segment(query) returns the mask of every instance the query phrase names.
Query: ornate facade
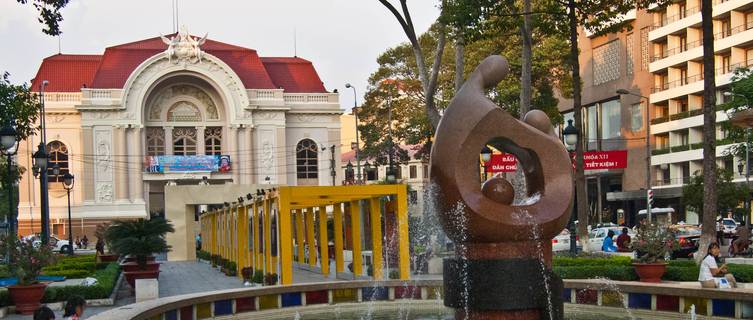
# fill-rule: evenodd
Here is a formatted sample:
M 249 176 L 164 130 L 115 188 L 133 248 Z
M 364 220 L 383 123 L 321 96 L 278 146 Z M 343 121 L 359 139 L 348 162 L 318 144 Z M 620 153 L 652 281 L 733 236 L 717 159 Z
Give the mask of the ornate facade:
M 184 30 L 167 37 L 157 37 L 107 48 L 103 55 L 77 55 L 59 54 L 45 58 L 32 84 L 34 91 L 40 91 L 42 81 L 50 83 L 44 88 L 48 149 L 63 172 L 70 171 L 77 180 L 72 194 L 74 235 L 85 232 L 91 238 L 94 226 L 103 220 L 144 217 L 150 212 L 161 212 L 164 207 L 164 184 L 252 184 L 329 185 L 343 177 L 334 179 L 329 148 L 334 145 L 340 155 L 340 107 L 337 94 L 326 90 L 311 62 L 297 57 L 267 58 L 258 56 L 255 50 L 191 36 Z M 39 232 L 39 182 L 28 169 L 21 181 L 19 215 L 20 233 Z M 54 235 L 66 235 L 67 204 L 62 184 L 51 176 L 49 184 L 51 228 Z M 39 135 L 21 142 L 18 159 L 20 166 L 32 167 L 31 154 L 39 143 Z

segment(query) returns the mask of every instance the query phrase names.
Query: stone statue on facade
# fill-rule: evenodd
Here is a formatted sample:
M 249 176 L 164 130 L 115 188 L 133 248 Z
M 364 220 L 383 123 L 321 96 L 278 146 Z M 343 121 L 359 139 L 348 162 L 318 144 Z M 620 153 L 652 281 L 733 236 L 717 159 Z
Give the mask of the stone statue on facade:
M 206 41 L 208 34 L 201 38 L 196 38 L 190 35 L 185 26 L 181 26 L 178 33 L 174 37 L 170 38 L 160 35 L 161 40 L 168 46 L 165 52 L 170 62 L 189 61 L 187 62 L 196 63 L 201 62 L 203 52 L 199 46 L 203 45 Z

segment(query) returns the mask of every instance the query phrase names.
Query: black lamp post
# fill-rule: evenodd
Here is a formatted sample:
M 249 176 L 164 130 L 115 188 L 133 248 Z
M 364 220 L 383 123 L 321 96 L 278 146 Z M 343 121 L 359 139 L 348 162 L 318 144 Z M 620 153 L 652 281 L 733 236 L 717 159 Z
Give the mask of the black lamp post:
M 576 207 L 577 199 L 577 194 L 574 198 L 569 226 L 570 240 L 570 253 L 573 255 L 577 254 L 577 245 L 576 228 L 575 223 L 577 215 L 577 205 Z M 573 148 L 578 142 L 578 130 L 573 125 L 573 120 L 568 120 L 568 125 L 564 128 L 563 133 L 565 143 L 569 148 Z
M 356 129 L 355 127 L 356 139 L 356 146 L 355 150 L 357 173 L 356 172 L 357 178 L 356 176 L 357 180 L 360 184 L 362 181 L 361 171 L 360 164 L 360 146 L 358 128 L 358 118 L 357 109 L 358 111 L 357 102 L 357 95 L 355 87 L 350 84 L 351 83 L 346 83 L 345 86 L 346 88 L 350 88 L 353 90 L 354 98 L 353 115 L 354 114 Z
M 484 181 L 488 179 L 487 172 L 487 163 L 491 160 L 492 150 L 486 145 L 485 144 L 481 151 L 481 158 L 482 164 Z
M 41 240 L 42 244 L 47 245 L 49 242 L 49 212 L 47 191 L 48 189 L 48 185 L 47 173 L 49 156 L 46 150 L 44 142 L 40 142 L 38 149 L 33 155 L 35 169 L 35 173 L 38 169 L 41 193 L 40 197 L 41 217 Z
M 13 199 L 13 188 L 14 182 L 12 169 L 12 156 L 17 152 L 17 137 L 16 132 L 10 124 L 0 130 L 0 145 L 7 158 L 7 172 L 8 176 L 7 179 L 9 214 L 6 219 L 7 221 L 8 232 L 15 234 L 15 226 L 16 208 Z
M 345 174 L 346 182 L 350 183 L 353 181 L 354 177 L 354 173 L 353 164 L 349 161 L 347 165 L 346 164 L 346 169 Z
M 63 186 L 67 192 L 68 208 L 68 227 L 69 255 L 73 255 L 74 253 L 73 245 L 72 228 L 71 205 L 70 196 L 71 191 L 75 183 L 74 176 L 70 172 L 66 172 L 63 176 Z

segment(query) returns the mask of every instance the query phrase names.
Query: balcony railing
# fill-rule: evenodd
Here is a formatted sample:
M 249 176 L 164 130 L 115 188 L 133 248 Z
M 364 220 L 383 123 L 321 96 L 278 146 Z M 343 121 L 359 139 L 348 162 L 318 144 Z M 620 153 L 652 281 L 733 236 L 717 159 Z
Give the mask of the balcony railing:
M 697 7 L 688 8 L 674 15 L 665 17 L 657 24 L 652 26 L 652 30 L 658 29 L 671 23 L 679 21 L 687 17 L 696 13 L 700 12 L 700 6 L 695 6 Z
M 658 179 L 653 182 L 654 187 L 655 186 L 659 186 L 676 185 L 689 183 L 691 177 L 687 176 L 685 177 L 674 178 L 664 179 Z
M 81 101 L 82 97 L 82 93 L 78 92 L 59 92 L 61 93 L 54 92 L 49 93 L 45 93 L 44 98 L 45 102 L 77 102 Z

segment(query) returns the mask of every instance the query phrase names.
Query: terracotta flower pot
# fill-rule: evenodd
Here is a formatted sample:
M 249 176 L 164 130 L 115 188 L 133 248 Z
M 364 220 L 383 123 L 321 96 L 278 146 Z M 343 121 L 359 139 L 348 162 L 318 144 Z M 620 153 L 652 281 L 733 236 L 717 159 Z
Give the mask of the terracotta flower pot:
M 115 254 L 106 254 L 104 255 L 100 255 L 96 256 L 98 257 L 100 262 L 116 262 L 119 257 L 119 255 Z
M 139 271 L 123 272 L 124 275 L 128 283 L 131 287 L 135 289 L 135 281 L 138 279 L 158 279 L 160 271 L 156 270 L 154 271 Z
M 160 266 L 160 263 L 152 261 L 153 262 L 147 262 L 145 269 L 141 270 L 137 262 L 129 262 L 121 263 L 120 265 L 124 272 L 141 271 L 158 271 Z
M 666 270 L 666 263 L 661 262 L 659 263 L 633 263 L 635 270 L 639 277 L 641 282 L 657 283 L 661 282 L 661 278 Z
M 43 283 L 34 284 L 25 286 L 15 285 L 8 287 L 9 294 L 16 308 L 16 312 L 25 315 L 30 315 L 40 307 L 40 302 L 44 295 L 47 284 Z

